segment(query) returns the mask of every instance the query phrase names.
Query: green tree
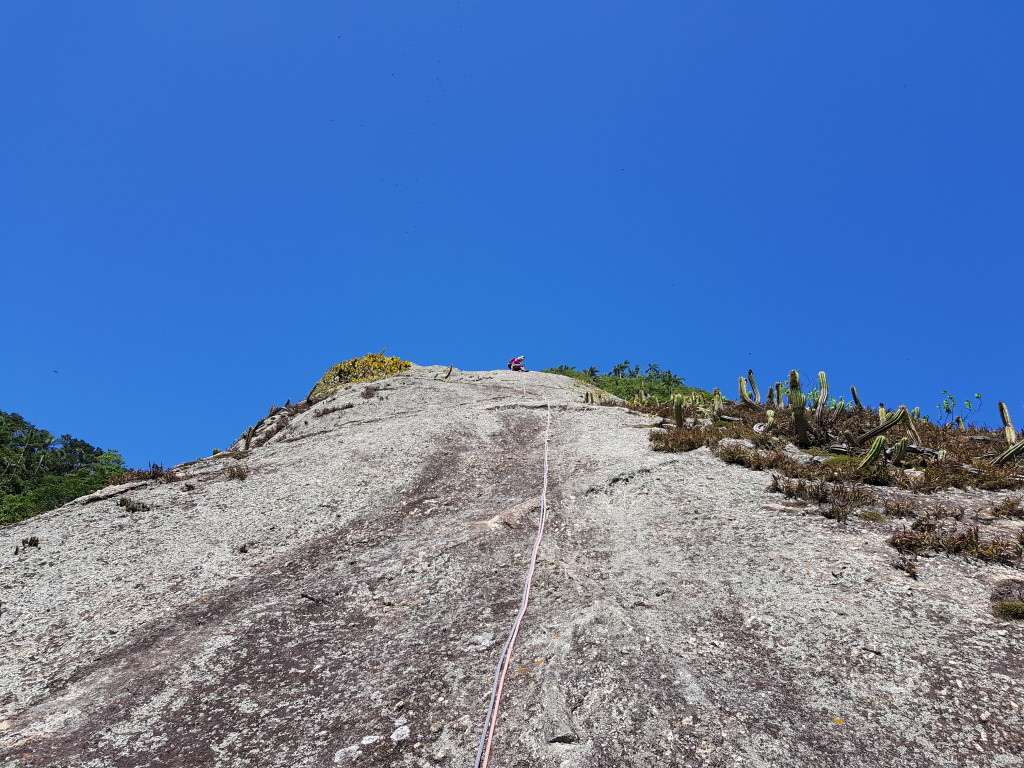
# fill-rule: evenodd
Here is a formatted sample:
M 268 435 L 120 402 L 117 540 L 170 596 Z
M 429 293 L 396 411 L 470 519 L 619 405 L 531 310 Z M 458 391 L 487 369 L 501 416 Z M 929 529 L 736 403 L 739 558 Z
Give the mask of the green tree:
M 18 414 L 0 411 L 0 524 L 9 523 L 52 509 L 80 496 L 102 488 L 110 478 L 125 471 L 124 461 L 117 452 L 105 451 L 68 434 L 56 438 L 50 432 L 37 428 Z
M 625 361 L 615 366 L 610 370 L 609 375 L 613 377 L 624 377 L 632 361 L 626 360 Z

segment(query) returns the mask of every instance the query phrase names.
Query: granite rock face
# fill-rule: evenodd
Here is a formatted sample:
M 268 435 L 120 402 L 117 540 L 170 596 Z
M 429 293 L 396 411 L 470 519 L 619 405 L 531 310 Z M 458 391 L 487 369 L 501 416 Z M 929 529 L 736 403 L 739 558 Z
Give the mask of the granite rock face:
M 506 768 L 724 766 L 1021 766 L 1024 749 L 1024 626 L 995 620 L 988 608 L 992 585 L 1018 572 L 939 557 L 922 562 L 916 582 L 894 567 L 884 524 L 838 524 L 766 490 L 767 475 L 720 462 L 703 449 L 689 454 L 657 454 L 648 447 L 651 420 L 619 408 L 583 404 L 584 385 L 563 377 L 537 373 L 447 371 L 421 366 L 381 382 L 375 393 L 353 384 L 295 417 L 263 446 L 178 467 L 168 479 L 110 488 L 0 532 L 0 764 L 75 768 L 472 766 L 499 653 L 519 603 L 539 505 L 546 420 L 550 412 L 549 520 L 530 606 L 520 635 L 498 723 L 491 765 Z M 39 547 L 19 546 L 34 535 Z

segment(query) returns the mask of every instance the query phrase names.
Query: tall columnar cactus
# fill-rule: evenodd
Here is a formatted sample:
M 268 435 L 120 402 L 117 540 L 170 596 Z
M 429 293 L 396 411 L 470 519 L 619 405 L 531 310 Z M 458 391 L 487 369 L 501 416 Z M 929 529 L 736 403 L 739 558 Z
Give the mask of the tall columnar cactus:
M 887 412 L 884 406 L 881 402 L 879 405 L 878 412 L 880 424 L 885 424 L 887 417 Z
M 791 370 L 788 380 L 790 403 L 792 406 L 792 397 L 794 392 L 801 392 L 801 386 L 799 372 L 795 370 Z
M 676 427 L 679 428 L 683 428 L 683 417 L 682 413 L 683 399 L 683 395 L 680 393 L 675 393 L 672 398 L 673 408 Z
M 748 373 L 747 375 L 753 399 L 757 405 L 761 403 L 761 396 L 752 369 L 748 369 Z
M 863 406 L 860 400 L 855 386 L 851 386 L 851 393 L 853 401 L 856 407 L 863 408 Z
M 789 377 L 790 403 L 793 410 L 797 444 L 801 447 L 805 447 L 810 444 L 810 431 L 805 409 L 805 397 L 802 393 L 799 376 L 797 370 L 792 370 Z
M 998 406 L 1003 425 L 1006 438 L 1009 445 L 1012 446 L 1016 443 L 1018 437 L 1011 420 L 1007 405 L 1003 402 L 999 402 Z
M 724 406 L 724 399 L 719 388 L 713 389 L 712 408 L 713 416 L 717 419 L 721 412 Z
M 780 408 L 784 407 L 783 396 L 783 386 L 781 382 L 776 382 L 774 386 L 775 392 L 775 401 L 776 405 Z
M 900 461 L 906 451 L 909 444 L 909 439 L 906 437 L 901 438 L 894 444 L 891 456 L 891 461 L 895 463 Z
M 773 387 L 769 387 L 766 398 L 765 406 L 770 408 L 774 406 L 774 395 L 775 391 Z
M 739 394 L 741 401 L 749 405 L 757 405 L 758 403 L 751 396 L 747 389 L 747 379 L 741 375 L 738 379 L 738 384 Z
M 908 432 L 913 439 L 915 445 L 921 445 L 922 441 L 914 423 L 914 420 L 910 413 L 907 409 L 905 405 L 900 405 L 899 411 L 902 415 L 902 420 Z
M 828 399 L 829 388 L 825 371 L 820 371 L 818 375 L 819 389 L 819 394 L 815 410 L 815 417 L 816 421 L 820 426 L 822 419 L 822 415 Z
M 876 461 L 883 452 L 885 441 L 884 435 L 879 435 L 874 441 L 871 447 L 858 467 L 858 469 L 862 469 L 870 465 Z
M 911 410 L 911 417 L 915 420 L 921 420 L 921 410 L 919 406 L 918 406 Z

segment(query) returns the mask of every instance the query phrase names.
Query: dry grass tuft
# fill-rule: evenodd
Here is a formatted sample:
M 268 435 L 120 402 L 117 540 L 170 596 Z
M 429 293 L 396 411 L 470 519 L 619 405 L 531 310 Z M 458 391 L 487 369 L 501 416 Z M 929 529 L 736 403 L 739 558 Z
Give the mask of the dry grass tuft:
M 227 475 L 228 479 L 244 480 L 248 474 L 248 470 L 246 466 L 241 464 L 235 465 L 228 468 Z
M 941 553 L 952 556 L 963 556 L 1011 566 L 1020 566 L 1024 557 L 1024 529 L 1016 537 L 1004 536 L 983 536 L 980 527 L 975 523 L 965 523 L 957 519 L 942 519 L 927 513 L 908 526 L 904 526 L 890 537 L 889 543 L 900 552 L 906 555 L 916 555 L 928 551 Z
M 166 471 L 162 464 L 150 463 L 149 469 L 131 469 L 124 473 L 110 478 L 107 483 L 107 486 L 119 485 L 125 483 L 161 479 L 164 475 Z

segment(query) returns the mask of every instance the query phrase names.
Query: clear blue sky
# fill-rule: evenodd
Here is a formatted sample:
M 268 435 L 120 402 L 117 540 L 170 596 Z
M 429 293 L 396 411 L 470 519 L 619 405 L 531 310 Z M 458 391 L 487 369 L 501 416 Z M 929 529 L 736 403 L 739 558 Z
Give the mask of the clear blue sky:
M 840 395 L 855 383 L 866 403 L 919 405 L 933 415 L 944 391 L 984 397 L 982 419 L 996 419 L 995 402 L 1004 399 L 1024 428 L 1024 372 L 1020 340 L 1024 190 L 1024 4 L 1017 2 L 558 2 L 406 2 L 57 2 L 38 0 L 0 5 L 0 248 L 3 278 L 0 410 L 16 411 L 39 426 L 122 452 L 129 464 L 178 463 L 226 446 L 273 404 L 302 398 L 330 364 L 382 348 L 418 363 L 492 370 L 519 353 L 534 367 L 659 362 L 695 385 L 733 392 L 737 376 L 753 366 L 762 386 L 799 367 L 809 379 L 822 368 Z

